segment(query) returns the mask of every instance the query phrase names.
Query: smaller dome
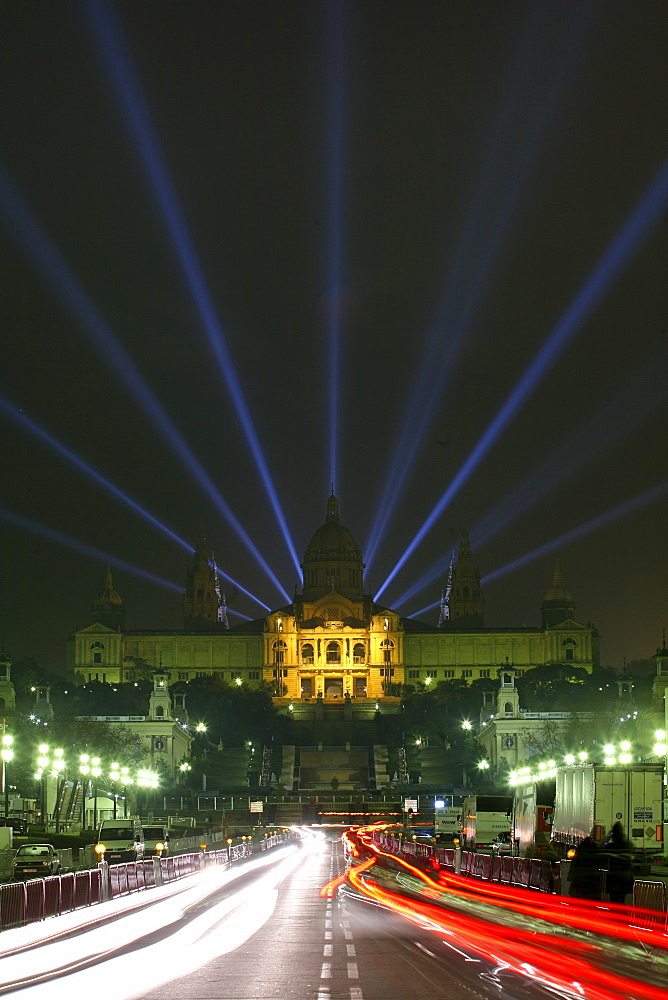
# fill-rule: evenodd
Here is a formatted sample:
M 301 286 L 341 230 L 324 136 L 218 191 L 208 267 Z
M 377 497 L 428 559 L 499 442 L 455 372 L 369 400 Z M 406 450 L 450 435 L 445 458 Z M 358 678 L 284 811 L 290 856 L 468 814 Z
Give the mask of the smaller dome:
M 103 604 L 111 604 L 122 605 L 123 603 L 122 599 L 119 593 L 114 589 L 112 577 L 109 567 L 108 569 L 106 578 L 105 587 L 98 599 L 98 603 Z
M 570 604 L 574 604 L 573 598 L 571 594 L 563 585 L 559 566 L 558 563 L 554 573 L 553 586 L 545 593 L 544 602 L 557 602 Z

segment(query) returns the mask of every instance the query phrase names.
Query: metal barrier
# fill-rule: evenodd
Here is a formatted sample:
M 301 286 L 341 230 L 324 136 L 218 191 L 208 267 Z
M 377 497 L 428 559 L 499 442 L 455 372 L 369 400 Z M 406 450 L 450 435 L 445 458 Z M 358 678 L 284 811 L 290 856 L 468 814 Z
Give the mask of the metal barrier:
M 96 904 L 109 899 L 162 885 L 214 865 L 224 865 L 251 855 L 253 851 L 251 843 L 246 842 L 214 851 L 150 859 L 111 866 L 101 861 L 96 868 L 17 883 L 0 884 L 0 930 L 21 926 L 79 908 Z M 286 834 L 277 834 L 265 839 L 271 843 L 260 842 L 260 850 L 266 850 L 290 839 Z
M 633 887 L 633 925 L 643 928 L 663 931 L 667 931 L 667 908 L 666 885 L 662 882 L 646 880 L 635 880 Z

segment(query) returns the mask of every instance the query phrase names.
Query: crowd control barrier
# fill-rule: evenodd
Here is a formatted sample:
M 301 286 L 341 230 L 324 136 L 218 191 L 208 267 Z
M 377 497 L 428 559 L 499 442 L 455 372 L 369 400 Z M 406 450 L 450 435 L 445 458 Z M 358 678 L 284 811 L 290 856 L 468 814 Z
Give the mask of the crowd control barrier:
M 172 882 L 185 876 L 215 865 L 226 865 L 253 854 L 253 845 L 250 841 L 239 844 L 231 844 L 223 849 L 171 856 L 115 865 L 100 862 L 96 868 L 17 883 L 0 884 L 0 930 L 14 928 L 108 900 Z M 259 842 L 260 851 L 265 851 L 289 839 L 289 834 L 275 834 Z
M 555 875 L 552 864 L 545 860 L 479 853 L 471 851 L 461 851 L 458 859 L 456 849 L 444 848 L 407 841 L 381 833 L 373 833 L 372 840 L 390 853 L 408 858 L 415 863 L 425 863 L 431 870 L 440 868 L 478 880 L 510 885 L 550 893 L 555 892 Z

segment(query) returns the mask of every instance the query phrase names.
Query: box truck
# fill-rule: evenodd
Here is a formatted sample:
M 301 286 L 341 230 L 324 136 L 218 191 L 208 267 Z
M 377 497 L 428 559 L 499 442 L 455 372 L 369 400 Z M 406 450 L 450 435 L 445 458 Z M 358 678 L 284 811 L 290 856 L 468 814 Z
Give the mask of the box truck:
M 467 849 L 483 846 L 489 848 L 501 835 L 509 835 L 511 828 L 511 818 L 513 802 L 513 796 L 499 796 L 471 795 L 464 798 L 463 821 L 464 845 Z
M 615 822 L 621 821 L 626 836 L 636 852 L 661 853 L 663 849 L 663 764 L 608 765 L 588 764 L 566 766 L 557 768 L 552 840 L 563 848 L 576 845 L 589 835 L 598 843 L 604 842 Z

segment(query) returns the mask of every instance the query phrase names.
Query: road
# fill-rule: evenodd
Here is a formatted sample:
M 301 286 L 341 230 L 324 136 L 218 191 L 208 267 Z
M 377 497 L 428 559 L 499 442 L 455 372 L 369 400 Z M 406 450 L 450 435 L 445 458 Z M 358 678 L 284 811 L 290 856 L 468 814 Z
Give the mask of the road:
M 339 839 L 313 839 L 301 847 L 281 847 L 230 869 L 210 868 L 181 882 L 57 918 L 40 925 L 4 932 L 0 938 L 2 981 L 0 995 L 20 996 L 23 1000 L 53 1000 L 54 996 L 84 996 L 102 1000 L 304 1000 L 454 1000 L 499 1000 L 554 1000 L 555 993 L 544 991 L 539 983 L 500 969 L 457 946 L 371 904 L 321 897 L 319 889 L 345 869 L 343 854 Z

